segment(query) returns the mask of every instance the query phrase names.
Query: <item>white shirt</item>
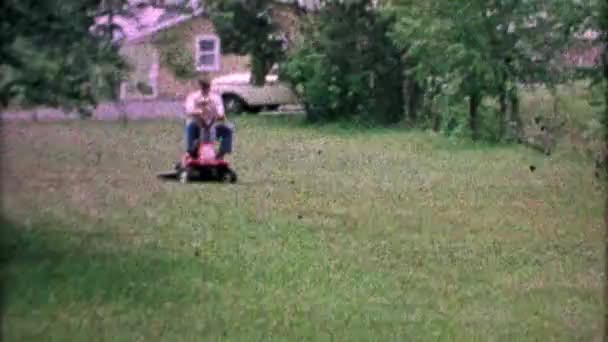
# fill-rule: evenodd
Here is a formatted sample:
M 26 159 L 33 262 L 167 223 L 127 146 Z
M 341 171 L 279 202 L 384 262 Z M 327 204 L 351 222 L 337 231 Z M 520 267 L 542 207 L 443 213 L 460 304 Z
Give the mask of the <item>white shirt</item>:
M 202 114 L 202 109 L 197 106 L 197 102 L 201 100 L 203 96 L 200 90 L 198 90 L 193 92 L 188 95 L 185 101 L 186 120 L 188 124 L 191 120 L 191 114 Z M 225 118 L 225 111 L 222 98 L 217 93 L 210 92 L 208 97 L 214 107 L 215 106 L 217 117 L 219 119 Z

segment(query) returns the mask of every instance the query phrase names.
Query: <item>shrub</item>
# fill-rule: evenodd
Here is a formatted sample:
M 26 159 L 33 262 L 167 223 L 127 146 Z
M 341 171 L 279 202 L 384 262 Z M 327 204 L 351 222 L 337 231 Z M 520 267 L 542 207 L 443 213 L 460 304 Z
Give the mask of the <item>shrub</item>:
M 160 63 L 168 67 L 178 79 L 189 80 L 196 78 L 198 74 L 194 68 L 194 59 L 191 52 L 183 47 L 183 41 L 180 37 L 180 32 L 176 29 L 170 29 L 162 32 L 155 38 L 154 43 L 160 53 Z
M 387 37 L 386 33 L 392 22 L 392 18 L 381 17 L 378 13 L 367 8 L 366 1 L 356 1 L 349 3 L 329 2 L 322 11 L 317 21 L 313 23 L 314 28 L 305 34 L 304 43 L 294 51 L 282 69 L 281 77 L 290 83 L 299 95 L 307 111 L 307 118 L 311 121 L 336 121 L 345 119 L 362 123 L 385 124 L 394 123 L 401 120 L 403 108 L 402 91 L 402 68 L 400 52 Z

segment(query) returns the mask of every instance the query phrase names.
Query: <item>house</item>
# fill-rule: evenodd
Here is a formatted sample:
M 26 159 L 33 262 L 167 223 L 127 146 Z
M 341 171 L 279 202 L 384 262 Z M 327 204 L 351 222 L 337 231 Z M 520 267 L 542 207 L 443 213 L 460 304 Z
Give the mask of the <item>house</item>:
M 587 30 L 582 33 L 575 35 L 574 41 L 564 53 L 562 57 L 565 65 L 571 67 L 581 69 L 587 69 L 594 68 L 600 65 L 605 46 L 600 40 L 601 36 L 600 32 L 592 30 Z
M 155 99 L 160 98 L 181 99 L 196 87 L 196 81 L 201 75 L 220 76 L 232 73 L 249 71 L 249 57 L 223 53 L 220 39 L 216 34 L 212 23 L 206 11 L 206 7 L 197 0 L 164 0 L 162 7 L 148 1 L 130 1 L 128 11 L 120 12 L 112 16 L 113 37 L 120 46 L 120 52 L 131 65 L 132 70 L 121 86 L 120 95 L 121 99 Z M 282 0 L 274 5 L 272 15 L 286 41 L 296 33 L 299 13 L 289 0 Z M 96 25 L 92 30 L 102 30 L 107 27 L 109 20 L 108 15 L 102 15 L 96 18 Z M 314 9 L 318 0 L 298 0 L 298 5 L 305 8 Z M 184 4 L 191 9 L 184 12 Z

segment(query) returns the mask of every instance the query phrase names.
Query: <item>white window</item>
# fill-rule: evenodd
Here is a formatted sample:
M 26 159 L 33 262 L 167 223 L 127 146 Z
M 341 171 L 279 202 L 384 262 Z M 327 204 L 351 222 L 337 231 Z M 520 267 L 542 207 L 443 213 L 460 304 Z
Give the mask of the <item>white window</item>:
M 199 6 L 199 0 L 161 0 L 163 1 L 159 1 L 162 5 L 167 6 L 181 6 L 184 8 L 188 8 L 197 9 Z
M 195 66 L 197 71 L 218 71 L 220 67 L 220 39 L 214 35 L 202 35 L 195 38 Z
M 300 7 L 310 11 L 312 11 L 320 9 L 321 5 L 321 1 L 319 0 L 298 0 L 298 4 Z

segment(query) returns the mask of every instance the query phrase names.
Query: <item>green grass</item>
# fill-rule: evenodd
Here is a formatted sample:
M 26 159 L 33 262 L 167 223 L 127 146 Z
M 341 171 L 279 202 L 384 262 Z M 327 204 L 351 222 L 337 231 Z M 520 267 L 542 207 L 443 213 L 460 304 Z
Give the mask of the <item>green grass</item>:
M 599 122 L 598 108 L 594 108 L 590 102 L 601 100 L 595 97 L 589 87 L 591 83 L 583 81 L 577 81 L 558 86 L 553 94 L 546 88 L 538 88 L 521 93 L 522 100 L 521 107 L 524 119 L 531 127 L 535 117 L 540 117 L 544 118 L 545 122 L 554 120 L 553 125 L 565 120 L 565 126 L 560 135 L 566 135 L 565 139 L 561 139 L 566 145 L 581 144 L 594 146 L 601 143 L 601 126 Z
M 5 238 L 3 242 L 10 258 L 3 271 L 8 282 L 4 326 L 7 341 L 139 341 L 242 341 L 336 340 L 341 341 L 529 341 L 589 341 L 601 335 L 603 264 L 602 190 L 592 181 L 591 163 L 561 153 L 547 159 L 527 149 L 457 143 L 438 136 L 395 129 L 366 132 L 333 127 L 319 128 L 303 126 L 285 118 L 242 117 L 237 120 L 236 152 L 231 158 L 241 180 L 237 185 L 198 184 L 187 186 L 157 181 L 155 173 L 169 169 L 180 154 L 182 126 L 175 122 L 138 122 L 124 128 L 116 123 L 85 122 L 12 124 L 3 126 L 2 179 Z
M 589 82 L 579 81 L 560 85 L 555 89 L 555 96 L 546 88 L 539 87 L 531 91 L 521 93 L 523 102 L 522 106 L 524 111 L 530 113 L 530 120 L 532 116 L 539 116 L 550 117 L 554 115 L 554 105 L 555 97 L 557 97 L 557 114 L 572 122 L 573 125 L 582 128 L 593 118 L 593 111 L 589 103 L 591 94 L 588 88 Z

